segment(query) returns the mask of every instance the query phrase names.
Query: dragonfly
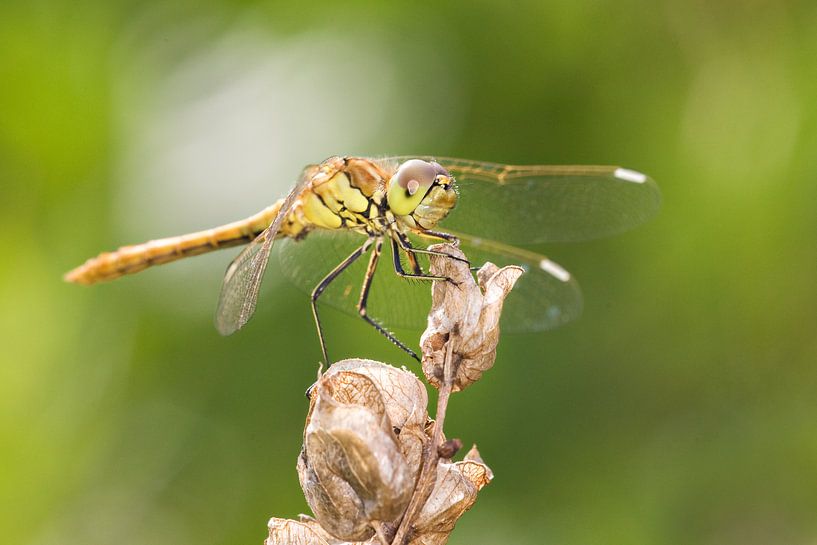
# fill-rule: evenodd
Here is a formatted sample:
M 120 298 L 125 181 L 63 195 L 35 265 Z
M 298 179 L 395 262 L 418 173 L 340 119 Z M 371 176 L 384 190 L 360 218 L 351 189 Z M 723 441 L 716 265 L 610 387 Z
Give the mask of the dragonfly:
M 222 282 L 215 323 L 220 334 L 229 335 L 242 328 L 254 314 L 261 284 L 274 246 L 279 249 L 280 273 L 310 294 L 311 307 L 324 362 L 330 363 L 318 304 L 319 300 L 361 317 L 395 345 L 419 361 L 418 355 L 387 328 L 424 326 L 431 291 L 419 289 L 406 280 L 430 281 L 446 279 L 428 273 L 429 256 L 439 253 L 428 248 L 430 243 L 444 241 L 460 246 L 471 263 L 517 264 L 526 270 L 506 302 L 502 322 L 503 331 L 536 332 L 554 328 L 578 318 L 583 306 L 581 292 L 573 276 L 556 262 L 529 248 L 544 243 L 580 241 L 621 233 L 643 223 L 657 212 L 661 199 L 657 184 L 644 173 L 616 166 L 509 165 L 452 158 L 394 156 L 383 158 L 335 156 L 305 168 L 287 196 L 250 217 L 211 229 L 120 248 L 94 257 L 64 276 L 70 283 L 91 284 L 138 272 L 153 266 L 227 247 L 247 244 L 229 266 Z M 392 272 L 378 265 L 389 252 Z

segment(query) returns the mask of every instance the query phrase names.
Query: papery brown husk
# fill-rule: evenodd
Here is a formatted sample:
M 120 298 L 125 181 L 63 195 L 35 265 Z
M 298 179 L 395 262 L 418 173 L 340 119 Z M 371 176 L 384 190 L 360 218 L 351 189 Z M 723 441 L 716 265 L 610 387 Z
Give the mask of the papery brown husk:
M 515 266 L 498 267 L 488 262 L 479 270 L 475 281 L 466 262 L 441 256 L 431 256 L 431 274 L 447 277 L 451 281 L 435 281 L 432 290 L 432 308 L 429 314 L 427 328 L 421 338 L 423 372 L 430 383 L 439 389 L 443 376 L 443 367 L 449 340 L 453 341 L 452 358 L 455 369 L 453 379 L 453 391 L 459 391 L 474 383 L 494 364 L 499 336 L 499 322 L 504 300 L 524 271 L 521 267 Z M 466 259 L 461 250 L 449 244 L 439 244 L 428 248 L 462 259 Z
M 414 534 L 409 545 L 441 545 L 447 542 L 449 536 L 458 520 L 476 502 L 478 491 L 493 479 L 492 471 L 483 463 L 475 446 L 474 446 L 463 461 L 454 463 L 443 462 L 438 465 L 434 489 L 414 523 Z
M 304 434 L 304 447 L 298 461 L 298 471 L 301 485 L 311 509 L 323 529 L 337 539 L 361 542 L 372 537 L 374 522 L 393 523 L 402 515 L 412 493 L 419 465 L 422 443 L 415 438 L 415 433 L 422 433 L 427 416 L 425 412 L 426 395 L 423 386 L 411 373 L 366 360 L 348 360 L 332 366 L 313 388 L 310 412 Z
M 324 530 L 316 520 L 307 518 L 300 520 L 282 519 L 273 517 L 268 523 L 269 534 L 263 545 L 380 545 L 376 537 L 363 542 L 353 542 L 343 541 L 333 537 Z
M 397 435 L 398 443 L 412 473 L 412 478 L 416 478 L 420 466 L 423 446 L 427 439 L 426 428 L 429 418 L 427 412 L 428 398 L 425 386 L 412 372 L 371 360 L 363 359 L 350 359 L 337 362 L 328 369 L 324 377 L 331 377 L 349 372 L 363 375 L 371 379 L 379 391 L 383 401 L 388 419 Z

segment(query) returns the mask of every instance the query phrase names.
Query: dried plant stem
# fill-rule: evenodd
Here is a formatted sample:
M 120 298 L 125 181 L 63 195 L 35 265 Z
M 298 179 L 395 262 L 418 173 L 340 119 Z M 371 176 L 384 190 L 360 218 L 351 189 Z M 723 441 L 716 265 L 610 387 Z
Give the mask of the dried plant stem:
M 376 521 L 372 523 L 372 525 L 381 544 L 384 545 L 390 545 L 390 543 L 385 530 L 383 526 L 382 522 Z
M 447 341 L 446 354 L 444 365 L 444 376 L 439 389 L 434 428 L 431 439 L 425 448 L 421 472 L 414 491 L 391 545 L 404 545 L 410 537 L 414 521 L 419 514 L 432 492 L 436 481 L 437 469 L 439 458 L 438 450 L 442 442 L 444 423 L 449 399 L 453 385 L 453 357 L 454 335 L 452 334 Z

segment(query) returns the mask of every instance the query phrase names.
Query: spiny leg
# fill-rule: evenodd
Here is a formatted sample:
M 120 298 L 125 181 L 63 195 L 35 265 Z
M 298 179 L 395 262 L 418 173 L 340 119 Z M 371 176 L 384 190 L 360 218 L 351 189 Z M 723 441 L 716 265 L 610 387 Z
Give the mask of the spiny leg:
M 428 238 L 432 238 L 446 241 L 453 244 L 454 246 L 459 247 L 460 240 L 457 236 L 452 234 L 438 231 L 430 230 L 424 230 L 422 231 L 418 231 L 417 234 L 423 237 Z
M 425 274 L 421 272 L 419 273 L 409 273 L 404 270 L 400 257 L 401 248 L 396 240 L 392 237 L 391 241 L 393 258 L 393 263 L 396 274 L 404 278 L 409 278 L 421 280 L 443 280 L 447 281 L 451 279 L 444 276 L 438 276 Z
M 452 234 L 443 232 L 430 230 L 417 231 L 416 234 L 422 237 L 435 239 L 444 240 L 459 248 L 460 240 L 457 236 Z M 470 266 L 470 261 L 460 259 L 453 256 L 448 256 L 468 263 L 472 272 L 478 271 L 481 267 L 474 266 Z
M 410 261 L 414 260 L 416 263 L 416 258 L 412 254 L 418 254 L 431 255 L 445 257 L 468 264 L 470 267 L 470 262 L 466 259 L 451 255 L 444 252 L 422 248 L 415 248 L 405 234 L 401 233 L 397 233 L 398 243 L 403 251 L 408 255 Z M 442 238 L 437 235 L 444 235 L 451 238 L 443 239 L 453 243 L 456 248 L 459 244 L 459 238 L 443 233 L 438 233 L 431 231 L 427 232 L 418 232 L 418 234 L 427 233 L 435 233 L 427 238 Z M 422 269 L 420 269 L 419 273 L 422 273 Z M 415 268 L 415 273 L 418 272 Z
M 361 246 L 357 249 L 324 277 L 321 281 L 313 290 L 311 296 L 311 303 L 313 315 L 316 324 L 324 362 L 328 365 L 330 364 L 327 353 L 326 346 L 321 323 L 318 315 L 317 304 L 318 299 L 324 291 L 337 277 L 366 251 L 371 245 L 374 239 L 370 238 Z
M 470 261 L 442 252 L 425 249 L 417 249 L 413 247 L 407 237 L 401 233 L 397 233 L 397 239 L 392 238 L 392 248 L 395 272 L 400 276 L 404 278 L 412 278 L 422 280 L 444 280 L 454 283 L 450 278 L 446 277 L 431 275 L 423 273 L 422 269 L 417 262 L 415 254 L 420 254 L 433 255 L 453 259 L 464 263 L 470 266 Z M 405 252 L 410 263 L 413 267 L 414 273 L 407 273 L 403 268 L 400 258 L 400 250 Z
M 406 252 L 406 256 L 410 266 L 414 274 L 419 275 L 423 275 L 423 270 L 417 258 L 416 254 L 410 252 Z
M 378 238 L 373 249 L 365 276 L 361 291 L 361 295 L 357 307 L 358 311 L 361 317 L 394 344 L 407 353 L 417 361 L 421 361 L 418 355 L 397 338 L 394 335 L 368 316 L 367 307 L 367 300 L 382 249 L 382 238 Z

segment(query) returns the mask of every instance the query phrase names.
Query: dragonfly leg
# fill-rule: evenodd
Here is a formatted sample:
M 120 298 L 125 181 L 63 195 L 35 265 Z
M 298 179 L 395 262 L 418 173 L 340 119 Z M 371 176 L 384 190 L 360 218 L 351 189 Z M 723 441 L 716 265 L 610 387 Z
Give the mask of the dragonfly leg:
M 403 234 L 397 234 L 398 240 L 392 240 L 394 263 L 395 270 L 398 275 L 405 278 L 412 278 L 424 280 L 444 280 L 451 281 L 451 279 L 446 277 L 436 277 L 432 275 L 424 274 L 419 264 L 417 263 L 416 254 L 432 255 L 450 258 L 464 263 L 470 266 L 470 261 L 443 252 L 413 247 L 408 239 Z M 399 258 L 399 251 L 397 247 L 405 253 L 413 269 L 414 273 L 406 273 L 403 268 Z
M 409 252 L 405 252 L 407 259 L 412 270 L 414 274 L 419 275 L 423 275 L 423 270 L 419 262 L 415 253 Z
M 470 265 L 470 261 L 443 252 L 421 248 L 416 248 L 411 245 L 411 243 L 405 235 L 398 233 L 398 242 L 402 250 L 410 256 L 413 254 L 420 254 L 447 257 Z M 443 235 L 450 238 L 443 239 L 452 242 L 457 248 L 459 244 L 459 239 L 453 235 L 449 235 L 446 233 L 437 233 L 433 231 L 426 231 L 422 233 L 433 233 L 429 238 L 442 238 Z
M 416 232 L 418 235 L 430 238 L 441 239 L 447 241 L 459 249 L 460 239 L 455 235 L 448 233 L 430 230 Z M 464 260 L 450 255 L 449 257 L 468 263 L 470 267 L 471 272 L 476 272 L 481 268 L 476 266 L 470 266 L 470 261 Z
M 404 270 L 400 257 L 400 250 L 406 251 L 407 255 L 412 255 L 410 250 L 404 250 L 394 238 L 391 239 L 393 259 L 393 263 L 396 274 L 404 278 L 408 278 L 422 280 L 441 280 L 450 281 L 449 277 L 424 274 L 418 264 L 419 273 L 415 272 L 409 273 Z
M 447 241 L 457 247 L 459 247 L 460 241 L 458 237 L 452 234 L 438 231 L 430 230 L 425 230 L 417 232 L 418 235 L 423 236 L 427 238 L 433 238 Z
M 368 315 L 367 304 L 368 296 L 382 249 L 382 238 L 378 238 L 371 255 L 361 291 L 361 295 L 357 307 L 358 311 L 361 317 L 394 344 L 408 354 L 417 361 L 421 361 L 417 354 L 409 348 L 392 334 Z
M 324 362 L 328 365 L 330 364 L 328 356 L 322 327 L 317 308 L 317 303 L 320 296 L 324 291 L 340 274 L 357 260 L 361 255 L 367 251 L 373 242 L 373 238 L 369 238 L 365 243 L 346 258 L 323 278 L 319 284 L 313 290 L 311 296 L 311 304 L 313 315 L 316 325 Z

